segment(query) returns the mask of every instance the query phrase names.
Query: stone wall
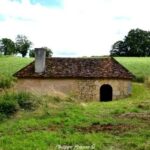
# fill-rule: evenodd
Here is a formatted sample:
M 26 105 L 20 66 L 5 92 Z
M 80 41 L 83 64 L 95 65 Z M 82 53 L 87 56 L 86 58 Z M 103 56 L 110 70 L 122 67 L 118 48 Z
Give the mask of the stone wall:
M 113 94 L 113 99 L 117 99 L 126 97 L 130 95 L 131 95 L 131 81 L 127 80 L 97 80 L 96 82 L 95 80 L 96 87 L 96 91 L 100 91 L 100 87 L 104 84 L 109 84 L 112 88 L 113 92 L 112 90 Z M 96 93 L 96 99 L 99 99 L 99 93 Z
M 32 92 L 36 94 L 42 94 L 55 95 L 62 96 L 71 95 L 76 97 L 81 100 L 94 100 L 99 101 L 100 97 L 100 87 L 104 84 L 108 84 L 112 87 L 113 91 L 113 99 L 117 99 L 129 96 L 131 93 L 131 81 L 125 80 L 114 80 L 110 79 L 100 80 L 88 80 L 68 79 L 24 79 L 18 79 L 18 81 L 15 86 L 14 88 L 18 90 L 23 90 Z

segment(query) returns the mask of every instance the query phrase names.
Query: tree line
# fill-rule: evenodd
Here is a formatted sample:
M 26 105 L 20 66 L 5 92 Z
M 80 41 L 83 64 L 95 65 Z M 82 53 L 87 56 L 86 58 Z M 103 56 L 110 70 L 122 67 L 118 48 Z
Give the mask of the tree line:
M 112 46 L 110 53 L 111 56 L 136 56 L 140 57 L 146 56 L 150 56 L 150 31 L 145 31 L 141 29 L 137 28 L 138 29 L 132 29 L 128 32 L 127 36 L 125 36 L 123 40 L 116 41 Z M 32 43 L 25 35 L 17 35 L 15 42 L 12 40 L 8 38 L 4 38 L 0 39 L 0 54 L 5 55 L 12 55 L 21 54 L 23 58 L 24 57 L 26 56 L 29 51 L 29 57 L 34 57 L 34 51 L 35 50 L 31 49 Z M 45 50 L 46 48 L 46 55 L 47 57 L 51 57 L 53 53 L 51 49 L 47 47 L 43 47 Z
M 31 49 L 31 48 L 33 44 L 25 35 L 17 35 L 15 41 L 12 40 L 8 38 L 4 38 L 0 39 L 0 54 L 3 55 L 14 55 L 21 54 L 23 58 L 24 57 L 27 55 L 28 52 L 30 57 L 35 57 L 34 50 L 35 49 Z M 47 47 L 41 47 L 45 49 L 46 49 L 46 55 L 47 57 L 51 57 L 53 53 L 51 49 Z
M 138 29 L 132 29 L 128 32 L 127 36 L 125 36 L 123 40 L 116 41 L 112 46 L 110 53 L 111 56 L 136 56 L 141 57 L 146 56 L 150 56 L 150 31 L 146 31 L 136 28 Z

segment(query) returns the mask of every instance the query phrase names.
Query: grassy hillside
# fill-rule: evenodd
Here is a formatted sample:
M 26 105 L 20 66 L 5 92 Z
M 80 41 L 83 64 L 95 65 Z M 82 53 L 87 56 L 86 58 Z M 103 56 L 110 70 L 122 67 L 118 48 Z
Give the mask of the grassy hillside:
M 141 77 L 145 77 L 150 76 L 150 57 L 115 57 L 117 58 L 114 58 L 122 64 L 134 74 L 138 77 L 140 78 Z
M 22 110 L 16 113 L 16 115 L 8 119 L 1 120 L 0 125 L 0 148 L 6 150 L 33 150 L 37 149 L 42 150 L 59 150 L 60 145 L 77 146 L 77 145 L 84 146 L 91 146 L 95 147 L 95 150 L 150 150 L 150 94 L 149 89 L 145 88 L 142 84 L 138 84 L 134 83 L 133 88 L 133 94 L 131 97 L 121 100 L 106 103 L 92 102 L 80 103 L 76 100 L 70 98 L 62 99 L 56 97 L 54 98 L 46 96 L 40 98 L 40 106 L 36 110 L 32 111 L 28 111 Z M 90 148 L 87 150 L 91 150 Z
M 133 83 L 133 90 L 132 95 L 128 98 L 107 103 L 89 102 L 84 103 L 79 100 L 75 100 L 70 97 L 63 99 L 56 97 L 43 96 L 38 98 L 35 95 L 35 99 L 39 105 L 35 110 L 31 111 L 20 109 L 12 116 L 8 118 L 1 113 L 0 114 L 0 149 L 5 150 L 36 150 L 34 149 L 43 150 L 59 150 L 64 149 L 63 145 L 70 146 L 70 149 L 75 149 L 77 150 L 82 148 L 91 150 L 93 146 L 96 150 L 150 150 L 150 89 L 146 88 L 143 84 Z M 132 72 L 138 76 L 150 76 L 150 62 L 149 58 L 115 58 Z M 12 75 L 15 72 L 32 61 L 32 59 L 16 57 L 0 57 L 0 74 Z M 12 93 L 12 91 L 0 92 L 0 103 L 3 98 L 12 100 L 13 97 L 7 95 Z
M 10 56 L 7 56 L 3 57 L 5 56 L 0 56 L 0 74 L 4 74 L 9 76 L 10 75 L 11 75 L 23 67 L 30 63 L 33 59 L 29 58 L 14 57 Z

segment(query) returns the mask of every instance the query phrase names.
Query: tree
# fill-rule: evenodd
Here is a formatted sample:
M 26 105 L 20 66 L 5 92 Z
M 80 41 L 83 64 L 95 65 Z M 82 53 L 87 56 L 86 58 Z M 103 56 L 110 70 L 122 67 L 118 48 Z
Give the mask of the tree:
M 11 55 L 16 53 L 15 44 L 11 39 L 6 38 L 2 38 L 0 41 L 0 53 L 6 55 Z
M 24 57 L 25 57 L 28 52 L 28 51 L 32 44 L 27 38 L 26 36 L 22 35 L 17 35 L 16 40 L 16 48 L 17 52 L 21 54 L 23 58 Z
M 112 47 L 112 50 L 110 52 L 112 56 L 126 56 L 127 54 L 127 50 L 125 42 L 121 41 L 118 41 L 114 43 Z
M 46 57 L 52 57 L 53 52 L 52 51 L 50 48 L 46 47 L 41 47 L 45 49 L 46 49 Z M 31 57 L 35 57 L 35 55 L 34 50 L 30 50 L 29 55 Z
M 34 50 L 30 50 L 29 53 L 29 57 L 35 57 L 35 55 Z
M 150 33 L 149 31 L 145 31 L 140 29 L 133 29 L 129 31 L 127 37 L 126 35 L 123 41 L 121 41 L 115 42 L 112 47 L 112 50 L 110 52 L 111 56 L 150 56 Z

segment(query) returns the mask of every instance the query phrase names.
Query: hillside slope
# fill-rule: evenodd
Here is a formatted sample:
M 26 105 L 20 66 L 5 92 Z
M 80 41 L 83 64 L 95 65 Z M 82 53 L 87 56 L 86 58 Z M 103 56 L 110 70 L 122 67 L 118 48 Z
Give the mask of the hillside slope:
M 33 95 L 39 104 L 39 105 L 34 111 L 27 111 L 23 109 L 19 110 L 16 114 L 8 118 L 4 114 L 0 113 L 0 149 L 9 150 L 33 150 L 37 149 L 42 150 L 55 150 L 64 149 L 66 145 L 70 149 L 81 149 L 110 150 L 150 150 L 150 89 L 146 88 L 143 84 L 133 83 L 132 95 L 127 98 L 105 103 L 95 102 L 82 102 L 71 97 L 64 98 L 45 96 L 37 97 Z M 149 58 L 115 58 L 128 68 L 132 72 L 139 76 L 150 76 Z M 32 61 L 32 59 L 11 57 L 0 57 L 0 73 L 7 75 L 11 75 L 18 70 Z M 0 101 L 4 98 L 12 99 L 12 97 L 8 95 L 15 92 L 13 91 L 0 92 Z
M 34 60 L 31 58 L 14 57 L 12 56 L 0 56 L 0 74 L 8 75 L 9 76 L 13 74 L 20 69 L 28 64 L 32 61 Z

